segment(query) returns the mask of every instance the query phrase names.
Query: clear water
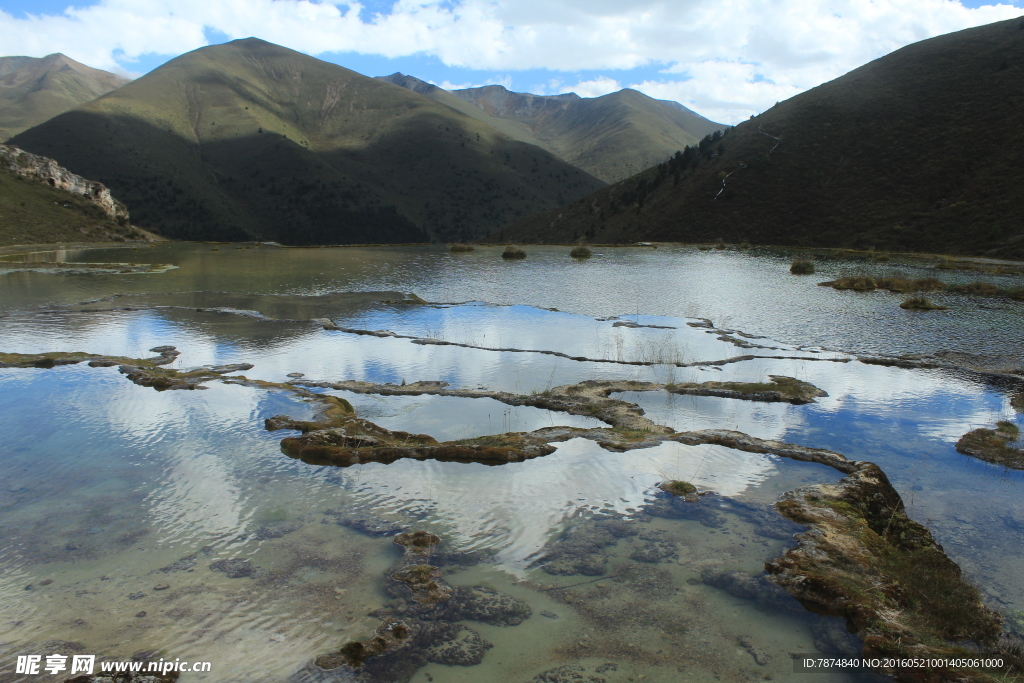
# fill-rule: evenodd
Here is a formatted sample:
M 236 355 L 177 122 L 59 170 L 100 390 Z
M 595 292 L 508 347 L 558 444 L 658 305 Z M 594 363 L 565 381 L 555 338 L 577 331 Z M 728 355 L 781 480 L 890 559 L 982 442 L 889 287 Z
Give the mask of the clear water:
M 465 622 L 493 645 L 478 666 L 425 665 L 410 680 L 527 682 L 544 671 L 574 663 L 613 681 L 736 680 L 792 675 L 789 653 L 816 652 L 835 625 L 800 611 L 738 598 L 699 580 L 708 569 L 756 573 L 792 541 L 769 536 L 728 504 L 767 505 L 795 486 L 839 478 L 830 468 L 725 449 L 674 444 L 617 454 L 577 438 L 543 458 L 499 467 L 405 460 L 340 469 L 311 466 L 285 457 L 261 421 L 274 414 L 308 415 L 311 407 L 289 394 L 210 382 L 208 390 L 160 392 L 130 384 L 112 368 L 0 369 L 0 669 L 8 674 L 13 655 L 80 643 L 83 651 L 125 659 L 136 653 L 213 662 L 213 675 L 185 674 L 181 680 L 288 681 L 314 656 L 370 634 L 380 620 L 367 614 L 387 602 L 382 575 L 399 557 L 389 538 L 372 537 L 336 523 L 335 510 L 434 531 L 453 550 L 483 552 L 484 562 L 444 571 L 452 585 L 486 585 L 528 603 L 533 615 L 518 627 Z M 0 275 L 0 351 L 72 350 L 144 357 L 153 345 L 174 344 L 183 352 L 174 367 L 231 362 L 255 363 L 246 375 L 280 382 L 295 371 L 309 379 L 389 382 L 443 380 L 455 385 L 527 392 L 593 378 L 658 381 L 763 380 L 771 373 L 799 377 L 830 393 L 812 405 L 768 404 L 651 392 L 617 395 L 641 405 L 652 420 L 681 430 L 724 426 L 878 462 L 919 518 L 1002 610 L 1024 610 L 1024 581 L 1016 567 L 1024 521 L 1020 475 L 957 454 L 952 445 L 966 430 L 1015 416 L 1004 389 L 967 375 L 863 365 L 842 352 L 899 353 L 944 349 L 1020 357 L 1023 305 L 948 295 L 952 311 L 934 317 L 899 310 L 897 295 L 841 293 L 814 285 L 849 265 L 830 263 L 809 279 L 789 276 L 785 255 L 634 249 L 602 250 L 588 263 L 572 263 L 562 249 L 532 249 L 526 262 L 504 263 L 491 248 L 457 256 L 438 249 L 299 249 L 172 244 L 137 250 L 92 250 L 60 255 L 64 260 L 171 263 L 178 269 L 146 275 L 59 275 L 24 271 Z M 342 394 L 366 417 L 384 426 L 449 439 L 554 425 L 597 426 L 593 420 L 479 399 Z M 605 549 L 604 577 L 547 574 L 535 560 L 603 510 L 635 522 L 637 533 L 670 545 L 674 554 L 652 563 L 632 557 L 648 540 L 628 535 Z M 709 500 L 717 525 L 651 515 L 658 480 L 684 477 L 727 498 Z M 342 325 L 482 347 L 440 346 L 326 330 L 309 320 L 323 316 Z M 331 295 L 340 292 L 411 292 L 446 306 L 372 303 Z M 739 337 L 756 347 L 741 348 L 689 323 L 695 316 L 765 339 Z M 237 557 L 261 568 L 254 577 L 230 578 L 209 565 Z M 720 366 L 676 367 L 743 354 L 758 358 Z M 288 321 L 195 309 L 219 305 Z M 759 665 L 739 637 L 771 656 Z M 237 296 L 167 294 L 201 291 L 246 294 Z M 539 350 L 595 359 L 580 362 Z M 625 320 L 658 327 L 615 326 Z

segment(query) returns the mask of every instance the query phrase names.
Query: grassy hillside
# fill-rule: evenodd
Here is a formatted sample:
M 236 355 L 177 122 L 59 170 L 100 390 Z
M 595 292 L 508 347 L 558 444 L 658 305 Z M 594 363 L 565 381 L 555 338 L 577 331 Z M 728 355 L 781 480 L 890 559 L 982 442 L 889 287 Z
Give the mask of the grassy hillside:
M 581 98 L 572 93 L 554 96 L 542 96 L 512 92 L 498 85 L 449 92 L 410 76 L 394 74 L 383 79 L 421 93 L 491 125 L 514 138 L 544 148 L 565 161 L 607 182 L 616 182 L 664 160 L 678 150 L 723 127 L 704 118 L 676 103 L 655 100 L 634 90 L 627 89 L 597 98 Z
M 1019 162 L 1024 143 L 1024 17 L 930 39 L 907 47 L 780 104 L 726 132 L 722 140 L 710 141 L 692 158 L 661 165 L 565 207 L 527 218 L 504 230 L 506 238 L 528 241 L 726 240 L 788 245 L 833 246 L 1024 257 L 1024 166 Z
M 0 142 L 81 104 L 90 101 L 127 83 L 129 79 L 83 65 L 61 54 L 53 54 L 43 58 L 19 57 L 0 57 Z
M 20 176 L 0 167 L 0 246 L 23 244 L 48 244 L 80 242 L 100 242 L 149 239 L 153 237 L 128 225 L 122 226 L 107 216 L 97 205 L 81 196 L 53 188 L 46 184 Z
M 20 134 L 11 142 L 27 150 L 55 158 L 72 171 L 105 183 L 130 209 L 135 223 L 170 237 L 197 239 L 263 239 L 295 244 L 318 243 L 413 242 L 429 239 L 470 239 L 526 214 L 569 201 L 599 188 L 602 183 L 540 149 L 512 139 L 475 120 L 418 94 L 257 39 L 246 39 L 189 52 L 116 91 Z

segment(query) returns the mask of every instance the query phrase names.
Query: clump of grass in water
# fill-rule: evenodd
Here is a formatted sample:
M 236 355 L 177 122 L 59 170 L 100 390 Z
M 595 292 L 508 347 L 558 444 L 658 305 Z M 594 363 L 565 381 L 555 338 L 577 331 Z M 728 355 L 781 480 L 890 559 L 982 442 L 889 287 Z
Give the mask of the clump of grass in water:
M 578 259 L 588 259 L 592 257 L 592 251 L 588 247 L 584 246 L 576 246 L 570 253 L 570 257 Z
M 1011 405 L 1016 411 L 1024 413 L 1024 391 L 1018 393 L 1011 398 Z
M 1004 421 L 997 422 L 996 431 L 1015 439 L 1020 436 L 1020 430 L 1014 422 Z
M 828 284 L 834 288 L 842 290 L 849 289 L 856 291 L 871 291 L 878 288 L 878 284 L 874 278 L 867 276 L 847 276 L 836 280 Z
M 903 599 L 911 610 L 923 615 L 937 634 L 949 639 L 960 640 L 966 635 L 986 628 L 976 606 L 979 600 L 977 588 L 963 577 L 958 566 L 950 561 L 938 550 L 931 548 L 913 550 L 903 549 L 886 543 L 880 549 L 880 558 L 887 573 L 898 580 L 898 585 L 905 588 Z
M 994 284 L 982 282 L 976 282 L 968 284 L 950 287 L 950 291 L 966 294 L 988 296 L 996 295 L 1000 293 L 1000 289 Z
M 815 271 L 815 267 L 812 261 L 805 259 L 795 259 L 790 266 L 790 273 L 796 275 L 813 274 Z
M 908 310 L 947 310 L 946 307 L 936 304 L 925 297 L 919 296 L 909 298 L 900 304 L 900 308 Z
M 454 242 L 456 243 L 451 244 L 449 248 L 451 252 L 456 253 L 471 252 L 476 249 L 471 245 L 466 244 L 458 242 Z
M 508 244 L 501 255 L 503 259 L 526 259 L 526 252 L 519 248 Z
M 675 496 L 686 496 L 695 493 L 697 490 L 695 486 L 689 482 L 680 480 L 671 480 L 659 483 L 658 488 Z
M 878 278 L 877 282 L 879 287 L 894 292 L 935 291 L 943 291 L 947 286 L 941 281 L 934 278 L 910 279 L 899 277 Z

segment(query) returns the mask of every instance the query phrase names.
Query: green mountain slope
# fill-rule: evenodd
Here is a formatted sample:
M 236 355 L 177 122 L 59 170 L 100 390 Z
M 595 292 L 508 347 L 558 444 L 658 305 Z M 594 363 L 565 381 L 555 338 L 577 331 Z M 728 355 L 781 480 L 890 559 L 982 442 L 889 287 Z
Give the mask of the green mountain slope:
M 263 239 L 295 244 L 321 243 L 414 242 L 429 239 L 468 239 L 534 211 L 564 203 L 599 188 L 603 183 L 538 148 L 513 140 L 486 125 L 416 93 L 254 38 L 199 49 L 177 58 L 120 89 L 20 134 L 11 142 L 31 152 L 53 157 L 76 173 L 104 182 L 131 210 L 135 223 L 169 237 L 196 239 Z
M 596 98 L 582 98 L 572 93 L 553 96 L 542 96 L 512 92 L 498 85 L 458 90 L 449 92 L 410 76 L 394 74 L 383 79 L 421 93 L 489 124 L 516 139 L 540 146 L 564 160 L 607 182 L 616 182 L 664 160 L 671 155 L 723 126 L 705 119 L 675 102 L 655 100 L 634 90 L 627 89 Z
M 909 46 L 784 102 L 728 131 L 722 139 L 706 145 L 694 162 L 680 160 L 651 169 L 563 208 L 530 217 L 503 231 L 507 239 L 567 242 L 575 237 L 604 241 L 666 240 L 751 242 L 789 245 L 834 246 L 1024 257 L 1024 166 L 1019 162 L 1024 142 L 1024 19 L 1019 18 L 938 37 Z
M 129 80 L 108 72 L 88 67 L 60 54 L 53 54 L 43 58 L 19 57 L 0 57 L 0 142 L 29 128 L 124 85 Z

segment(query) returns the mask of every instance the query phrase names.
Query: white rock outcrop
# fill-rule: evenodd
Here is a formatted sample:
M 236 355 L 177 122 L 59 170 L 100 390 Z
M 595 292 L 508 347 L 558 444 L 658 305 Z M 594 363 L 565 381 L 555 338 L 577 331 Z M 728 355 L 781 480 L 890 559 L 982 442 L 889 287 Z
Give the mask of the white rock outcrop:
M 129 216 L 127 208 L 112 196 L 109 188 L 99 182 L 86 179 L 69 171 L 50 158 L 32 154 L 13 146 L 0 144 L 0 166 L 18 175 L 48 184 L 52 187 L 83 196 L 103 210 L 105 214 L 123 226 L 129 226 Z

